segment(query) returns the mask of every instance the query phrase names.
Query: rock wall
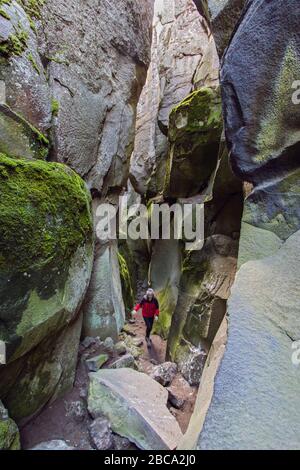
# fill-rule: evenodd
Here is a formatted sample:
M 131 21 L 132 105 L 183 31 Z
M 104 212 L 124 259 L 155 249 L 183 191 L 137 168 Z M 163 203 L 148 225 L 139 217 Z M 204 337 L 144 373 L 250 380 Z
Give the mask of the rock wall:
M 125 317 L 117 250 L 110 248 L 100 255 L 110 259 L 105 263 L 98 258 L 98 245 L 93 272 L 93 241 L 90 189 L 94 198 L 120 192 L 128 179 L 129 161 L 133 146 L 137 102 L 146 77 L 150 56 L 153 10 L 153 0 L 111 2 L 50 0 L 46 1 L 8 0 L 0 3 L 0 161 L 1 195 L 0 290 L 1 299 L 0 320 L 0 339 L 7 342 L 7 366 L 0 366 L 0 396 L 13 418 L 21 424 L 41 409 L 48 402 L 65 392 L 73 383 L 83 319 L 81 306 L 89 284 L 88 301 L 84 309 L 84 325 L 91 323 L 95 311 L 89 307 L 100 300 L 92 289 L 102 275 L 112 288 L 106 294 L 105 312 L 111 323 L 116 317 L 116 324 L 109 333 L 115 338 Z M 103 316 L 103 308 L 98 313 Z
M 197 86 L 216 86 L 218 82 L 218 59 L 214 43 L 205 19 L 199 15 L 192 0 L 171 0 L 166 2 L 157 1 L 154 20 L 152 54 L 146 83 L 139 102 L 137 116 L 135 145 L 130 167 L 130 179 L 136 191 L 148 198 L 163 192 L 168 150 L 168 134 L 169 116 L 173 107 L 178 104 Z
M 248 4 L 224 58 L 221 73 L 226 135 L 231 152 L 232 165 L 240 178 L 252 183 L 253 187 L 245 202 L 240 245 L 239 270 L 229 302 L 229 336 L 225 355 L 216 378 L 214 394 L 198 444 L 198 449 L 298 449 L 300 435 L 299 396 L 300 374 L 292 360 L 292 343 L 300 338 L 299 293 L 299 134 L 298 130 L 300 107 L 292 102 L 293 84 L 300 77 L 300 45 L 297 34 L 300 16 L 299 2 L 291 1 L 289 7 L 294 14 L 286 15 L 286 2 L 266 2 L 259 0 L 251 0 Z
M 151 31 L 153 12 L 153 0 L 147 0 L 142 2 L 125 0 L 112 2 L 51 0 L 46 2 L 42 14 L 43 21 L 40 30 L 40 51 L 47 66 L 52 97 L 59 104 L 53 124 L 53 137 L 54 145 L 52 157 L 67 164 L 85 179 L 89 187 L 96 189 L 104 195 L 111 188 L 122 188 L 126 183 L 133 144 L 137 101 L 145 80 L 150 57 Z
M 138 107 L 135 145 L 130 168 L 130 178 L 134 188 L 148 204 L 150 209 L 152 203 L 192 202 L 186 198 L 194 197 L 193 202 L 212 199 L 212 188 L 219 163 L 219 147 L 222 130 L 221 99 L 218 90 L 218 78 L 219 62 L 215 45 L 208 23 L 208 17 L 200 16 L 192 0 L 177 1 L 156 2 L 151 63 Z M 186 316 L 186 310 L 182 310 L 182 299 L 188 294 L 183 287 L 182 274 L 182 262 L 189 263 L 182 244 L 176 240 L 167 241 L 159 240 L 152 243 L 150 247 L 150 262 L 149 281 L 155 290 L 159 300 L 161 309 L 160 321 L 155 327 L 155 331 L 167 338 L 171 327 L 169 342 L 177 342 L 183 331 L 179 326 L 179 319 L 171 326 L 174 311 Z M 219 200 L 210 210 L 211 214 L 210 221 L 216 226 L 214 209 L 222 212 L 221 196 Z M 239 222 L 227 235 L 239 233 Z M 241 184 L 238 189 L 233 185 L 232 193 L 241 192 Z M 195 285 L 200 288 L 201 279 L 195 277 Z M 170 345 L 168 354 L 175 358 L 175 353 Z M 223 233 L 219 226 L 212 234 Z M 181 360 L 182 368 L 186 368 L 187 361 Z M 199 348 L 199 339 L 195 343 Z M 186 339 L 191 340 L 189 333 Z

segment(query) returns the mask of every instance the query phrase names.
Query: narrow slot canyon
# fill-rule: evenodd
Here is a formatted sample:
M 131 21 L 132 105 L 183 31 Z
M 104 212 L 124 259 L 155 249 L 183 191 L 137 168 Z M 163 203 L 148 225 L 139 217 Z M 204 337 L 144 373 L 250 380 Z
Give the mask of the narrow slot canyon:
M 300 337 L 299 284 L 299 138 L 300 106 L 291 106 L 294 84 L 300 77 L 299 6 L 295 0 L 290 0 L 295 15 L 284 18 L 284 0 L 275 3 L 258 0 L 44 0 L 0 0 L 0 450 L 183 450 L 300 448 L 299 370 L 292 356 Z M 145 303 L 153 306 L 151 340 L 146 337 Z

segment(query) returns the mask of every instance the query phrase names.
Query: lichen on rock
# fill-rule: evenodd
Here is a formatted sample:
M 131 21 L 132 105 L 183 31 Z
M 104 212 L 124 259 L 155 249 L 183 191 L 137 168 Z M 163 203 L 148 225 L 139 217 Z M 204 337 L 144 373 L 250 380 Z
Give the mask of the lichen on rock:
M 209 87 L 202 87 L 191 94 L 172 110 L 170 117 L 169 132 L 170 149 L 167 166 L 164 194 L 169 197 L 189 197 L 199 193 L 208 183 L 210 177 L 217 165 L 220 139 L 223 125 L 221 99 L 219 91 Z

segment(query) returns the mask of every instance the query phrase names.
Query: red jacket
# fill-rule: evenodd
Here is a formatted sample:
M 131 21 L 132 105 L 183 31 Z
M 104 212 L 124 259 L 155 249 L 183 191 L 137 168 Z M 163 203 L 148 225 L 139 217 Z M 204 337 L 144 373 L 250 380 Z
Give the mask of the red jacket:
M 134 309 L 137 313 L 138 310 L 142 309 L 142 313 L 143 317 L 147 318 L 151 318 L 157 316 L 159 316 L 160 311 L 159 310 L 159 304 L 156 298 L 154 297 L 151 302 L 144 297 L 142 300 Z

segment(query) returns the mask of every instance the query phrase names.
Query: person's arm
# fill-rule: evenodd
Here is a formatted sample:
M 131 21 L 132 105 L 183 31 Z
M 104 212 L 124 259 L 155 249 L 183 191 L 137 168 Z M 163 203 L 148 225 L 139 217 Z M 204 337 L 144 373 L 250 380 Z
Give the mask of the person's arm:
M 159 300 L 155 299 L 155 307 L 156 305 L 155 317 L 158 318 L 160 314 L 159 305 L 158 301 Z
M 132 311 L 133 316 L 136 312 L 137 313 L 142 307 L 143 303 L 143 301 L 141 302 L 135 306 L 133 310 Z

